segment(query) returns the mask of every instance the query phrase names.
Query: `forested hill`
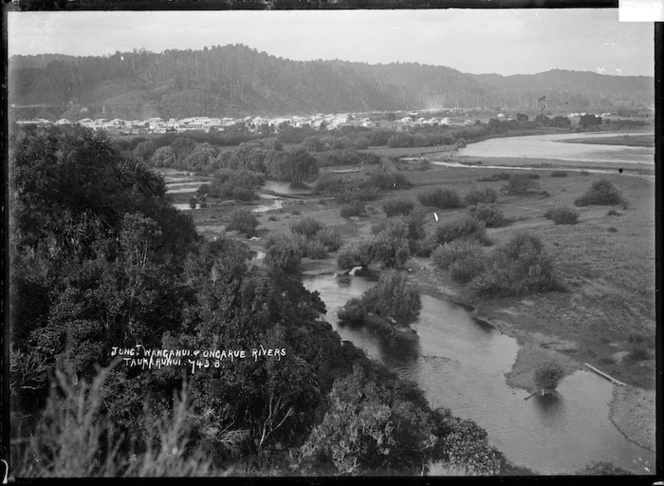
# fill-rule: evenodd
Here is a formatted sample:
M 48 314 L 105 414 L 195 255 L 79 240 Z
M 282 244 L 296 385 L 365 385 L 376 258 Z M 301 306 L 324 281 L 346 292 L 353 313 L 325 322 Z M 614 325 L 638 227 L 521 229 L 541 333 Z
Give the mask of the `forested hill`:
M 10 103 L 20 107 L 36 107 L 42 118 L 79 118 L 102 116 L 106 118 L 142 119 L 152 116 L 162 117 L 272 115 L 350 112 L 448 107 L 500 106 L 515 109 L 532 105 L 532 99 L 547 95 L 554 99 L 552 90 L 560 90 L 565 95 L 557 101 L 562 105 L 571 102 L 589 105 L 599 100 L 591 83 L 574 88 L 572 84 L 549 83 L 546 76 L 537 86 L 527 82 L 521 87 L 509 78 L 504 82 L 492 75 L 472 76 L 447 67 L 404 63 L 376 65 L 338 61 L 293 61 L 273 56 L 242 45 L 227 45 L 197 50 L 168 50 L 158 54 L 142 50 L 98 57 L 79 57 L 52 55 L 14 56 L 9 61 Z M 628 101 L 643 101 L 643 83 L 625 78 L 624 89 L 611 91 L 607 96 Z M 16 109 L 15 114 L 37 113 Z
M 601 106 L 641 104 L 649 106 L 654 102 L 654 78 L 646 76 L 618 76 L 604 75 L 592 72 L 571 71 L 557 69 L 531 75 L 518 75 L 504 76 L 496 74 L 472 74 L 471 76 L 493 95 L 498 102 L 507 105 L 520 105 L 525 108 L 536 108 L 538 100 L 545 96 L 548 106 L 572 105 L 577 106 Z

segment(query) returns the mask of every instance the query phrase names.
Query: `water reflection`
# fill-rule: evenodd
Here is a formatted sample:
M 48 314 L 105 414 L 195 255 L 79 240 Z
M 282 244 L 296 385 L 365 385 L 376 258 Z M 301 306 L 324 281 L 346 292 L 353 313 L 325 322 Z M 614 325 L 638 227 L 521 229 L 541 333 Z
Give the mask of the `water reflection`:
M 548 393 L 544 395 L 537 394 L 531 399 L 535 405 L 534 408 L 544 426 L 550 428 L 559 428 L 565 423 L 565 401 L 563 396 L 559 392 L 555 391 L 552 393 Z

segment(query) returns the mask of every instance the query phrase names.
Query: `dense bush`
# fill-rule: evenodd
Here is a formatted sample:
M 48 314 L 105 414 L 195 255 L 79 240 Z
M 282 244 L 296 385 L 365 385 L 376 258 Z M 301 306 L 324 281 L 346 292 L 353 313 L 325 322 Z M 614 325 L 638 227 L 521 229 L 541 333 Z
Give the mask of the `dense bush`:
M 466 283 L 482 273 L 486 267 L 486 256 L 481 246 L 471 241 L 457 240 L 450 243 L 442 245 L 435 249 L 431 255 L 432 261 L 440 268 L 444 270 L 449 269 L 451 277 L 456 281 Z
M 418 199 L 422 205 L 434 207 L 441 209 L 450 209 L 459 208 L 463 206 L 461 198 L 454 190 L 439 188 L 432 188 L 418 194 Z
M 401 197 L 385 201 L 382 207 L 387 216 L 390 217 L 400 215 L 407 215 L 411 213 L 415 207 L 415 203 L 412 199 L 405 197 Z
M 256 189 L 262 185 L 264 180 L 262 175 L 251 171 L 224 169 L 219 169 L 215 174 L 211 184 L 202 186 L 198 191 L 201 196 L 206 194 L 212 197 L 224 199 L 232 199 L 244 201 L 252 200 L 257 198 L 255 193 Z
M 305 216 L 304 218 L 300 219 L 295 222 L 291 223 L 290 228 L 293 233 L 301 234 L 306 238 L 311 238 L 326 227 L 321 222 L 310 216 Z
M 553 220 L 557 224 L 576 224 L 578 221 L 578 212 L 572 208 L 564 206 L 557 206 L 549 209 L 545 214 L 545 218 Z
M 434 228 L 434 238 L 437 244 L 441 245 L 459 239 L 476 240 L 487 245 L 489 241 L 486 235 L 485 223 L 478 220 L 468 215 L 464 215 L 446 223 L 441 223 Z
M 461 240 L 458 240 L 438 246 L 432 253 L 431 256 L 432 261 L 441 269 L 446 270 L 450 267 L 450 265 L 462 257 L 470 256 L 484 255 L 481 245 L 473 241 Z
M 575 206 L 601 205 L 627 204 L 626 203 L 619 190 L 613 183 L 605 179 L 600 179 L 592 184 L 592 185 L 582 196 L 575 200 Z
M 486 227 L 491 228 L 503 227 L 509 222 L 500 209 L 494 204 L 489 204 L 479 203 L 469 208 L 471 215 L 476 219 L 485 223 Z
M 496 191 L 487 187 L 483 186 L 481 187 L 474 187 L 464 198 L 465 203 L 469 206 L 480 204 L 478 203 L 490 204 L 494 203 L 497 199 L 498 196 Z
M 266 240 L 266 252 L 264 262 L 268 268 L 291 274 L 297 272 L 301 263 L 302 253 L 298 240 L 291 235 L 278 234 L 270 234 Z
M 539 389 L 555 390 L 555 389 L 560 381 L 564 376 L 564 369 L 557 361 L 549 361 L 542 364 L 535 369 L 533 378 L 536 386 Z
M 515 195 L 524 194 L 528 193 L 538 188 L 538 184 L 533 180 L 535 179 L 528 174 L 511 174 L 508 180 L 508 184 L 503 188 L 507 193 Z
M 398 324 L 404 326 L 415 321 L 418 317 L 421 309 L 421 300 L 419 291 L 404 272 L 391 269 L 382 273 L 376 286 L 365 292 L 361 298 L 362 305 L 370 312 L 385 317 L 392 318 Z
M 372 257 L 370 244 L 366 243 L 361 243 L 361 244 L 348 247 L 341 249 L 337 258 L 337 265 L 339 269 L 349 270 L 355 267 L 366 267 L 371 263 Z
M 515 296 L 542 292 L 562 288 L 555 275 L 552 259 L 545 251 L 541 242 L 536 236 L 521 232 L 516 234 L 507 242 L 494 250 L 487 261 L 486 271 L 474 278 L 471 284 L 472 288 L 482 295 L 493 297 L 500 296 Z
M 308 257 L 314 259 L 323 259 L 328 257 L 327 253 L 337 251 L 341 245 L 341 239 L 340 235 L 329 228 L 325 227 L 321 222 L 309 216 L 307 216 L 289 225 L 290 229 L 303 257 Z
M 234 210 L 230 215 L 230 219 L 226 229 L 230 231 L 236 230 L 249 236 L 253 236 L 255 234 L 255 230 L 258 225 L 258 221 L 256 215 L 248 209 L 239 208 Z
M 367 311 L 365 307 L 361 302 L 360 299 L 354 298 L 348 301 L 343 307 L 338 310 L 337 315 L 341 323 L 362 324 L 365 320 L 367 316 Z
M 392 190 L 405 189 L 409 188 L 411 184 L 404 174 L 398 172 L 377 170 L 371 173 L 369 179 L 369 184 L 380 189 L 387 190 Z
M 409 232 L 407 223 L 401 219 L 384 221 L 380 228 L 375 228 L 374 235 L 370 241 L 371 255 L 372 261 L 381 263 L 386 268 L 402 268 L 410 257 Z

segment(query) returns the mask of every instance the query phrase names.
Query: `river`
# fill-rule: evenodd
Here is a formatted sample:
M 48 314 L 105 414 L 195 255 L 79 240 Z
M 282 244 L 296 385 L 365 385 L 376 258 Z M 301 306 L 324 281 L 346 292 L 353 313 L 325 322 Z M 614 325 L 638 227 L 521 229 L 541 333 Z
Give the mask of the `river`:
M 423 295 L 420 320 L 412 326 L 420 336 L 418 341 L 389 344 L 365 328 L 339 326 L 336 311 L 352 297 L 357 297 L 376 283 L 361 277 L 351 277 L 349 283 L 343 283 L 331 274 L 313 277 L 304 276 L 304 284 L 310 291 L 318 290 L 327 307 L 327 318 L 343 339 L 350 341 L 403 377 L 415 380 L 424 391 L 432 407 L 445 406 L 458 416 L 471 419 L 487 430 L 490 443 L 502 451 L 512 463 L 532 469 L 539 474 L 572 474 L 592 461 L 608 461 L 619 467 L 641 474 L 647 474 L 654 469 L 655 454 L 627 440 L 609 420 L 609 404 L 612 398 L 612 384 L 589 371 L 578 371 L 562 380 L 555 396 L 536 396 L 526 401 L 527 392 L 507 385 L 505 375 L 514 363 L 519 346 L 516 340 L 487 325 L 474 320 L 467 311 L 446 301 Z
M 628 164 L 653 164 L 655 155 L 654 148 L 644 147 L 632 147 L 620 145 L 599 145 L 584 143 L 574 143 L 560 142 L 565 140 L 611 137 L 622 135 L 623 131 L 615 133 L 579 133 L 547 134 L 527 136 L 495 138 L 469 144 L 458 151 L 458 156 L 481 157 L 500 157 L 523 158 L 554 159 L 581 162 L 598 162 L 623 165 Z M 641 132 L 637 134 L 651 134 L 654 138 L 654 133 Z

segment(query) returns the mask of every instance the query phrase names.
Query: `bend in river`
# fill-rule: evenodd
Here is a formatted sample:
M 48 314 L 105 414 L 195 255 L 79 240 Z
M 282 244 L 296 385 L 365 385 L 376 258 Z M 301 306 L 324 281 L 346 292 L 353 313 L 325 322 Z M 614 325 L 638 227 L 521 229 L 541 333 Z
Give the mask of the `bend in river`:
M 358 297 L 376 283 L 361 277 L 352 277 L 345 283 L 330 275 L 303 278 L 305 286 L 311 291 L 318 290 L 327 307 L 327 319 L 344 340 L 350 341 L 403 377 L 416 381 L 423 389 L 431 405 L 448 407 L 455 415 L 473 420 L 487 430 L 490 442 L 500 450 L 516 465 L 527 467 L 540 474 L 572 474 L 592 461 L 606 461 L 636 473 L 647 474 L 653 471 L 655 454 L 627 440 L 609 420 L 609 404 L 612 398 L 612 384 L 588 371 L 578 371 L 562 381 L 555 396 L 536 396 L 526 402 L 527 391 L 508 387 L 504 374 L 513 366 L 519 346 L 516 340 L 487 325 L 474 320 L 467 311 L 446 301 L 423 295 L 420 319 L 413 327 L 420 337 L 416 342 L 401 341 L 396 345 L 387 343 L 367 329 L 339 326 L 336 311 L 352 297 Z

